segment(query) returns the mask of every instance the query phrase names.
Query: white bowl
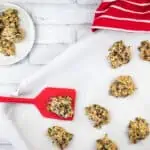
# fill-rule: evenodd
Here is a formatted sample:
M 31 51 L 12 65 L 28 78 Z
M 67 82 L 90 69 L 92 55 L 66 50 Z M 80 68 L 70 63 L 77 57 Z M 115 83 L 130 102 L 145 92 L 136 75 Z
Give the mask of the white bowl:
M 16 55 L 14 56 L 5 56 L 2 54 L 0 54 L 0 65 L 10 65 L 18 62 L 26 57 L 31 50 L 33 46 L 35 39 L 35 29 L 34 24 L 31 18 L 27 12 L 25 10 L 18 6 L 14 4 L 8 3 L 2 3 L 4 4 L 0 4 L 0 9 L 1 7 L 3 11 L 4 10 L 8 8 L 13 8 L 18 10 L 19 14 L 19 15 L 21 26 L 25 31 L 25 39 L 21 42 L 16 44 Z

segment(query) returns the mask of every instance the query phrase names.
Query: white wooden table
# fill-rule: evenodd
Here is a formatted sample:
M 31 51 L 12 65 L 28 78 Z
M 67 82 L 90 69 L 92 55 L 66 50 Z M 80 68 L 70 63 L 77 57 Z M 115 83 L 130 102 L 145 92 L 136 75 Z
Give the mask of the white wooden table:
M 50 61 L 52 61 L 54 57 L 64 52 L 68 46 L 78 41 L 82 38 L 86 36 L 90 32 L 90 27 L 95 9 L 100 0 L 2 0 L 5 2 L 12 2 L 17 4 L 21 6 L 27 10 L 30 14 L 35 22 L 37 34 L 36 37 L 36 42 L 34 47 L 32 51 L 25 60 L 15 65 L 7 67 L 0 67 L 0 93 L 10 92 L 14 90 L 20 81 L 24 78 L 32 74 Z M 13 150 L 12 146 L 6 145 L 0 145 L 0 150 Z M 0 135 L 0 142 L 3 136 Z

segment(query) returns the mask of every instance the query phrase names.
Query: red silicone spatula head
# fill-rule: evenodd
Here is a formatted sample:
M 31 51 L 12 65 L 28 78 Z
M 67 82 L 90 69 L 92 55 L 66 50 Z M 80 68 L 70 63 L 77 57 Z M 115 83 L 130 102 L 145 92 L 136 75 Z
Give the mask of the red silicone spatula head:
M 54 113 L 47 110 L 47 106 L 51 99 L 51 98 L 59 96 L 67 96 L 71 97 L 72 101 L 72 109 L 75 113 L 74 109 L 75 111 L 75 107 L 76 91 L 74 89 L 58 88 L 49 88 L 49 87 L 42 90 L 42 91 L 35 99 L 35 104 L 38 108 L 41 114 L 45 117 L 54 119 L 65 120 L 73 120 L 73 118 L 74 116 L 67 118 L 65 118 L 61 117 Z
M 61 117 L 56 114 L 52 112 L 48 111 L 47 107 L 48 105 L 52 100 L 52 98 L 60 96 L 63 97 L 70 97 L 71 99 L 71 106 L 74 113 L 75 107 L 76 91 L 74 89 L 58 88 L 45 88 L 38 96 L 33 99 L 32 98 L 28 98 L 12 97 L 8 97 L 0 96 L 0 102 L 9 103 L 18 103 L 29 104 L 33 104 L 37 107 L 40 112 L 44 117 L 56 119 L 63 120 L 73 120 L 73 116 L 69 118 L 65 118 Z

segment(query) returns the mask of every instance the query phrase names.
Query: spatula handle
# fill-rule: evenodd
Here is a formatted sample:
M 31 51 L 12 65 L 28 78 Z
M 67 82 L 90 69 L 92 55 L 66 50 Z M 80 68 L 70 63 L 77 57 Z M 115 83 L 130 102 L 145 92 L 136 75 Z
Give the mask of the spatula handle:
M 0 96 L 0 102 L 9 103 L 19 103 L 30 104 L 34 104 L 34 99 L 26 98 L 10 97 L 6 97 Z

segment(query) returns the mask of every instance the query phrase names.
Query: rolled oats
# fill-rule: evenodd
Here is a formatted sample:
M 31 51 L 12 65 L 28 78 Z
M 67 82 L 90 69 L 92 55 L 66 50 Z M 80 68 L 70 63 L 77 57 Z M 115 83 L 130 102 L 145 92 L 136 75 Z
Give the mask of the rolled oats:
M 110 95 L 117 97 L 126 97 L 133 94 L 136 88 L 136 87 L 133 81 L 131 76 L 120 76 L 116 78 L 115 81 L 113 81 L 110 87 L 109 94 L 110 92 Z
M 103 124 L 104 125 L 109 123 L 109 121 L 110 118 L 108 110 L 103 107 L 99 106 L 101 105 L 94 104 L 90 106 L 85 108 L 86 115 L 87 115 L 90 120 L 94 122 L 94 127 L 97 128 L 101 128 Z
M 134 144 L 141 140 L 145 139 L 150 134 L 150 130 L 149 123 L 144 119 L 140 117 L 137 117 L 134 121 L 130 121 L 128 128 L 128 135 L 131 143 L 135 143 Z
M 67 147 L 73 138 L 73 134 L 72 134 L 68 132 L 63 128 L 58 126 L 53 126 L 53 127 L 48 129 L 48 136 L 52 139 L 53 143 L 57 145 L 60 149 L 61 150 L 62 150 Z
M 111 140 L 109 139 L 107 135 L 105 135 L 104 138 L 100 139 L 97 140 L 96 144 L 97 150 L 118 150 L 118 148 L 116 144 Z
M 72 98 L 68 96 L 60 96 L 56 97 L 52 97 L 48 104 L 47 108 L 49 112 L 50 111 L 53 112 L 60 116 L 64 118 L 68 118 L 73 116 L 74 112 L 73 113 L 72 102 Z
M 128 63 L 131 59 L 131 48 L 130 46 L 126 46 L 122 40 L 120 41 L 115 42 L 109 50 L 109 52 L 108 59 L 110 63 L 112 68 L 117 68 L 123 65 Z
M 142 41 L 140 46 L 139 47 L 140 54 L 140 58 L 146 61 L 150 61 L 150 41 L 146 40 L 147 41 Z

